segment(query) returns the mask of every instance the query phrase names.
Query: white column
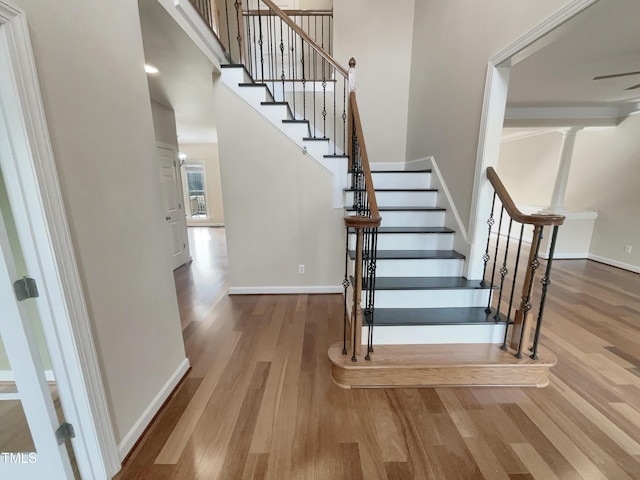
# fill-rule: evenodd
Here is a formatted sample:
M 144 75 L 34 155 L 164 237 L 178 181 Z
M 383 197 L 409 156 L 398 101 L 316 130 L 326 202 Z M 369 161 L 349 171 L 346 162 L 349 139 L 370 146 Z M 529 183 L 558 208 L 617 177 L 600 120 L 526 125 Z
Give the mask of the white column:
M 571 127 L 562 131 L 563 137 L 561 148 L 561 152 L 550 206 L 544 211 L 551 212 L 560 212 L 565 210 L 564 203 L 568 181 L 571 165 L 572 156 L 577 132 L 584 127 Z

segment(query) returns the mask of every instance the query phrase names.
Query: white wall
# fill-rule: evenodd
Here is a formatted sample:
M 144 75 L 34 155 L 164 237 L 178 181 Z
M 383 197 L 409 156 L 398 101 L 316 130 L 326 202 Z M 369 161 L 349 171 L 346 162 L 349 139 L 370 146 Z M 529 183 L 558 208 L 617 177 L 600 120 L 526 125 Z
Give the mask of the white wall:
M 489 59 L 567 4 L 569 0 L 425 0 L 416 2 L 413 31 L 406 159 L 411 160 L 433 155 L 438 163 L 465 226 L 469 228 L 469 223 L 477 147 L 487 65 Z
M 332 183 L 330 174 L 309 156 L 303 154 L 300 149 L 218 80 L 215 85 L 216 111 L 225 113 L 218 123 L 218 144 L 223 194 L 229 270 L 230 288 L 265 287 L 300 287 L 339 286 L 343 278 L 344 252 L 344 227 L 342 210 L 332 210 Z M 304 264 L 306 273 L 302 275 L 298 273 L 298 264 Z
M 180 144 L 180 152 L 187 154 L 187 163 L 192 162 L 198 162 L 203 164 L 205 168 L 206 193 L 208 213 L 209 217 L 205 222 L 198 219 L 187 219 L 187 224 L 191 226 L 195 225 L 210 224 L 224 224 L 224 215 L 219 155 L 218 154 L 218 145 L 215 143 L 208 143 L 204 144 Z
M 172 109 L 161 104 L 151 99 L 151 105 L 153 122 L 155 137 L 156 141 L 173 146 L 178 150 L 178 143 L 176 130 L 175 113 Z
M 117 439 L 121 441 L 185 358 L 174 283 L 168 257 L 159 179 L 156 161 L 155 143 L 148 87 L 143 68 L 144 59 L 137 3 L 123 0 L 104 2 L 66 1 L 64 5 L 36 0 L 17 0 L 27 14 L 50 133 L 72 236 Z
M 640 268 L 640 200 L 638 185 L 640 177 L 640 145 L 637 140 L 640 136 L 640 115 L 633 115 L 616 128 L 586 129 L 577 133 L 564 207 L 570 210 L 599 210 L 589 250 L 590 256 Z M 501 147 L 500 158 L 497 171 L 516 202 L 529 205 L 548 205 L 551 198 L 561 143 L 561 133 L 553 132 L 542 135 L 505 143 Z M 630 255 L 624 252 L 624 245 L 633 245 Z M 531 168 L 535 171 L 530 175 L 524 174 Z
M 348 69 L 349 58 L 354 57 L 357 63 L 357 98 L 370 162 L 404 162 L 406 155 L 407 122 L 409 103 L 409 87 L 412 51 L 414 0 L 389 1 L 385 0 L 335 0 L 334 5 L 334 58 Z

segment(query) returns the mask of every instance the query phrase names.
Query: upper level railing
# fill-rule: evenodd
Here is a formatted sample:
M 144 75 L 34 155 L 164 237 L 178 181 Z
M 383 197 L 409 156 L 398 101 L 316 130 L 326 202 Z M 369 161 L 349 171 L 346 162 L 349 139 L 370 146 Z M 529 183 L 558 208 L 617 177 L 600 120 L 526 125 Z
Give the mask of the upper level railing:
M 507 321 L 502 347 L 506 351 L 511 350 L 518 358 L 522 358 L 523 349 L 529 348 L 531 359 L 537 359 L 538 346 L 545 305 L 559 226 L 563 224 L 565 217 L 561 215 L 547 214 L 524 214 L 516 206 L 494 169 L 490 167 L 487 170 L 487 177 L 494 189 L 493 199 L 490 216 L 487 222 L 488 234 L 484 257 L 484 271 L 482 284 L 496 289 L 489 299 L 485 312 L 497 321 Z M 529 312 L 533 309 L 534 297 L 538 290 L 534 288 L 534 280 L 537 271 L 545 260 L 541 262 L 540 249 L 544 239 L 544 231 L 547 226 L 552 230 L 550 244 L 549 242 L 544 274 L 541 280 L 540 298 L 537 307 L 537 317 L 534 329 L 534 339 L 530 342 L 531 326 Z M 526 264 L 522 261 L 523 243 L 527 227 L 532 228 L 530 247 Z M 512 241 L 518 244 L 515 253 L 509 248 Z M 493 228 L 496 224 L 498 218 L 497 228 L 494 233 Z M 519 299 L 515 297 L 519 288 Z M 511 336 L 509 337 L 509 326 L 511 326 Z M 490 263 L 493 254 L 492 266 Z

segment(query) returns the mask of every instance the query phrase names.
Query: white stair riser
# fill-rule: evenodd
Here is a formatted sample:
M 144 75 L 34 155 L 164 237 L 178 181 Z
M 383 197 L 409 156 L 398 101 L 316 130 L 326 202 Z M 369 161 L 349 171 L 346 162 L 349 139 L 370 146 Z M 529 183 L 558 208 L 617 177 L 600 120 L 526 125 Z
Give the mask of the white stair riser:
M 379 233 L 377 239 L 378 250 L 449 250 L 453 249 L 453 244 L 454 234 L 383 234 Z M 349 234 L 349 248 L 355 251 L 356 238 L 356 234 Z
M 247 103 L 252 107 L 257 110 L 261 110 L 261 102 L 269 101 L 266 90 L 265 88 L 251 87 L 240 87 L 236 84 L 231 86 L 232 90 L 242 98 Z
M 379 213 L 382 217 L 381 226 L 386 227 L 422 226 L 423 227 L 439 227 L 444 226 L 445 216 L 445 211 L 383 211 Z
M 377 173 L 373 172 L 372 176 L 374 188 L 378 189 L 391 188 L 395 189 L 430 188 L 431 174 L 423 172 L 417 173 Z
M 286 105 L 260 105 L 259 109 L 262 114 L 266 118 L 272 123 L 280 128 L 283 124 L 282 125 L 282 120 L 286 119 L 290 119 L 289 113 L 288 109 Z
M 448 277 L 453 276 L 462 276 L 463 263 L 463 259 L 420 259 L 400 260 L 396 259 L 382 260 L 378 259 L 376 263 L 376 275 L 380 277 L 431 277 L 444 276 Z
M 377 290 L 375 293 L 375 308 L 438 308 L 461 307 L 483 307 L 487 305 L 489 299 L 490 291 L 481 289 L 430 289 L 426 290 Z
M 229 86 L 236 85 L 236 86 L 240 83 L 248 83 L 252 81 L 243 68 L 222 68 L 221 71 L 221 77 L 223 82 Z
M 488 323 L 479 325 L 437 325 L 415 326 L 373 326 L 373 345 L 381 345 L 422 344 L 440 344 L 481 343 L 502 344 L 505 324 Z M 369 331 L 368 327 L 364 325 L 362 333 L 362 343 L 366 346 Z
M 379 206 L 420 206 L 435 207 L 437 204 L 437 191 L 423 192 L 400 191 L 398 192 L 384 192 L 376 191 L 376 199 Z M 354 196 L 353 192 L 346 192 L 345 205 L 352 205 Z

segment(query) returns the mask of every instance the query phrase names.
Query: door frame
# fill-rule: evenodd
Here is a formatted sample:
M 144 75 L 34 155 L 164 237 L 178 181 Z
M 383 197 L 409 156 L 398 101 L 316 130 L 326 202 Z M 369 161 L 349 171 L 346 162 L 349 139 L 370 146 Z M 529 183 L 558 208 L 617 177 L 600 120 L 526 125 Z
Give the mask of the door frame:
M 486 168 L 497 165 L 506 108 L 510 71 L 511 67 L 552 41 L 561 31 L 561 26 L 599 0 L 573 0 L 527 33 L 492 57 L 488 62 L 477 150 L 468 237 L 471 247 L 469 258 L 465 273 L 466 278 L 482 278 L 484 264 L 483 257 L 486 239 L 486 221 L 490 217 L 492 189 L 486 176 Z
M 25 12 L 14 5 L 11 0 L 0 0 L 0 35 L 6 41 L 0 42 L 0 61 L 4 64 L 0 71 L 0 114 L 4 115 L 7 128 L 0 131 L 0 154 L 7 191 L 28 271 L 38 282 L 38 287 L 47 301 L 40 313 L 45 337 L 50 354 L 66 421 L 73 424 L 76 434 L 72 442 L 79 471 L 84 479 L 110 479 L 121 467 L 105 391 L 71 236 L 67 221 L 44 111 Z

